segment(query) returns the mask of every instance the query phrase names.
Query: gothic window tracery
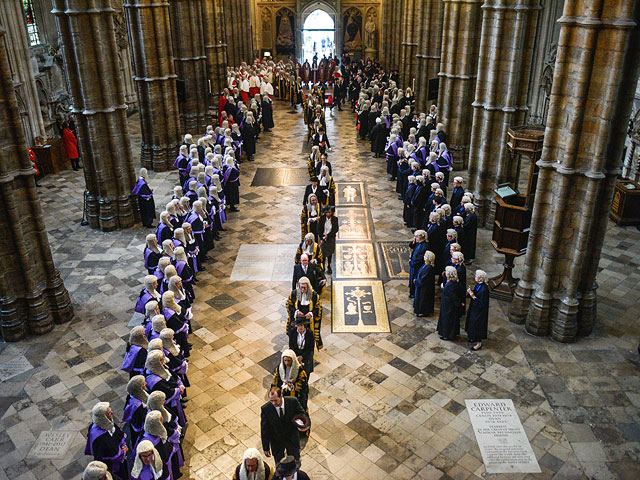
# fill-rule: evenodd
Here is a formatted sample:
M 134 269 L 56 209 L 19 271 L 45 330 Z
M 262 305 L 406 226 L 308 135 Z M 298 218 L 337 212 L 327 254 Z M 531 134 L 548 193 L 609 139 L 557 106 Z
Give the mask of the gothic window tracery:
M 38 29 L 36 21 L 33 7 L 32 0 L 22 0 L 23 7 L 26 19 L 27 30 L 29 41 L 31 46 L 39 45 L 41 43 L 39 38 Z

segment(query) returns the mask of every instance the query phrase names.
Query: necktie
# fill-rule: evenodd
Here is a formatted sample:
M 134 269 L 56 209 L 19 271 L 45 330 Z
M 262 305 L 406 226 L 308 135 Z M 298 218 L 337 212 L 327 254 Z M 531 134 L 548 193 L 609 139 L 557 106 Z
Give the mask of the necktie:
M 279 414 L 279 416 L 281 420 L 282 420 L 284 416 L 282 407 L 280 407 L 278 408 Z

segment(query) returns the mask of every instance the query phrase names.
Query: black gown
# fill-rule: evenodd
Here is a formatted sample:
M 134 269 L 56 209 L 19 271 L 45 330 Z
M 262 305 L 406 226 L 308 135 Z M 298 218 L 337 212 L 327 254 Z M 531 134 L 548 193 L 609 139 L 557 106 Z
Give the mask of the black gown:
M 464 255 L 465 260 L 468 261 L 475 259 L 476 253 L 477 222 L 477 215 L 474 213 L 470 213 L 465 217 L 463 230 L 464 232 L 462 247 L 462 251 Z
M 256 130 L 254 126 L 248 123 L 244 123 L 241 129 L 242 136 L 243 142 L 243 149 L 246 154 L 248 159 L 254 155 L 256 151 Z
M 121 468 L 116 475 L 114 472 L 114 462 L 107 459 L 117 455 L 120 449 L 120 443 L 124 436 L 123 430 L 118 426 L 114 424 L 115 430 L 113 434 L 105 433 L 95 439 L 92 446 L 93 450 L 94 459 L 102 462 L 106 464 L 109 471 L 112 473 L 114 480 L 126 479 L 126 472 Z M 126 466 L 126 460 L 121 465 Z
M 155 204 L 152 192 L 148 185 L 145 182 L 140 188 L 138 192 L 138 202 L 141 218 L 142 224 L 145 226 L 153 226 L 153 221 L 156 217 Z
M 447 281 L 442 292 L 441 299 L 439 317 L 437 327 L 438 334 L 445 339 L 453 340 L 458 336 L 460 327 L 459 322 L 459 315 L 462 298 L 460 298 L 460 290 L 459 283 L 454 281 Z
M 273 112 L 273 108 L 270 102 L 266 101 L 262 101 L 262 120 L 263 126 L 266 130 L 274 128 Z
M 477 299 L 471 299 L 466 319 L 465 328 L 469 340 L 477 342 L 487 338 L 489 301 L 489 289 L 487 285 L 483 283 L 477 285 L 474 289 L 474 294 Z
M 426 316 L 431 316 L 434 311 L 435 274 L 435 268 L 430 265 L 423 265 L 418 272 L 415 282 L 416 287 L 415 291 L 414 306 L 414 313 Z

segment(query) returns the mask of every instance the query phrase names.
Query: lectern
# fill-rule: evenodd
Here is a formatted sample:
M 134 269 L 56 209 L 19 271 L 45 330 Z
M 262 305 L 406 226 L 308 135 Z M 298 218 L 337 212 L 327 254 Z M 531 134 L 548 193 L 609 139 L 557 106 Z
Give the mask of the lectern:
M 537 160 L 541 157 L 544 135 L 544 126 L 523 126 L 509 129 L 507 143 L 511 157 L 511 163 L 516 168 L 513 176 L 515 185 L 509 183 L 501 184 L 495 189 L 496 212 L 491 243 L 496 251 L 505 255 L 502 273 L 488 281 L 491 297 L 511 302 L 518 281 L 512 274 L 515 258 L 526 253 L 533 203 L 537 181 L 538 171 Z M 526 194 L 520 194 L 517 188 L 520 166 L 520 154 L 530 157 L 530 166 Z M 517 154 L 518 160 L 517 165 L 514 161 Z

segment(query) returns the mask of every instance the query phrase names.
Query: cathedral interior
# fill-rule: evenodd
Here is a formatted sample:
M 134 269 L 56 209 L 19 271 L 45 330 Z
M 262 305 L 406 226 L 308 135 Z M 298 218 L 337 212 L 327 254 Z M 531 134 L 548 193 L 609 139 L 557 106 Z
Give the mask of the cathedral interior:
M 1 0 L 0 9 L 0 209 L 0 480 L 80 479 L 92 457 L 84 452 L 95 402 L 109 402 L 115 424 L 121 424 L 129 377 L 121 368 L 131 328 L 141 322 L 134 310 L 146 273 L 143 263 L 147 235 L 133 190 L 141 166 L 147 169 L 158 215 L 171 200 L 179 176 L 174 164 L 185 134 L 198 138 L 221 117 L 218 100 L 228 86 L 229 70 L 264 59 L 298 65 L 324 55 L 354 62 L 372 60 L 414 94 L 416 113 L 436 106 L 453 160 L 453 175 L 462 177 L 478 214 L 477 251 L 468 275 L 481 268 L 497 285 L 489 305 L 488 337 L 480 351 L 470 352 L 465 337 L 448 343 L 437 337 L 438 314 L 417 318 L 408 297 L 409 243 L 414 237 L 385 164 L 359 136 L 349 97 L 341 110 L 325 108 L 332 175 L 351 206 L 337 201 L 336 216 L 341 220 L 333 271 L 321 296 L 324 348 L 315 353 L 315 367 L 308 380 L 310 430 L 298 466 L 314 479 L 640 479 L 640 115 L 640 0 Z M 274 128 L 260 133 L 253 161 L 241 162 L 238 212 L 228 211 L 225 228 L 195 286 L 188 364 L 188 428 L 184 428 L 182 479 L 230 479 L 248 447 L 261 449 L 261 411 L 288 339 L 285 328 L 295 249 L 300 243 L 300 215 L 310 148 L 302 108 L 276 95 L 273 101 Z M 492 471 L 469 400 L 511 400 L 536 469 Z M 499 188 L 509 186 L 525 194 L 516 210 L 528 215 L 526 225 L 510 228 Z M 73 170 L 63 143 L 63 128 L 71 120 L 75 124 L 81 169 Z M 373 292 L 368 306 L 348 300 L 355 290 Z M 357 313 L 363 328 L 348 328 L 343 318 Z M 369 259 L 359 274 L 354 274 L 354 257 Z M 501 244 L 514 237 L 522 243 L 516 251 Z

